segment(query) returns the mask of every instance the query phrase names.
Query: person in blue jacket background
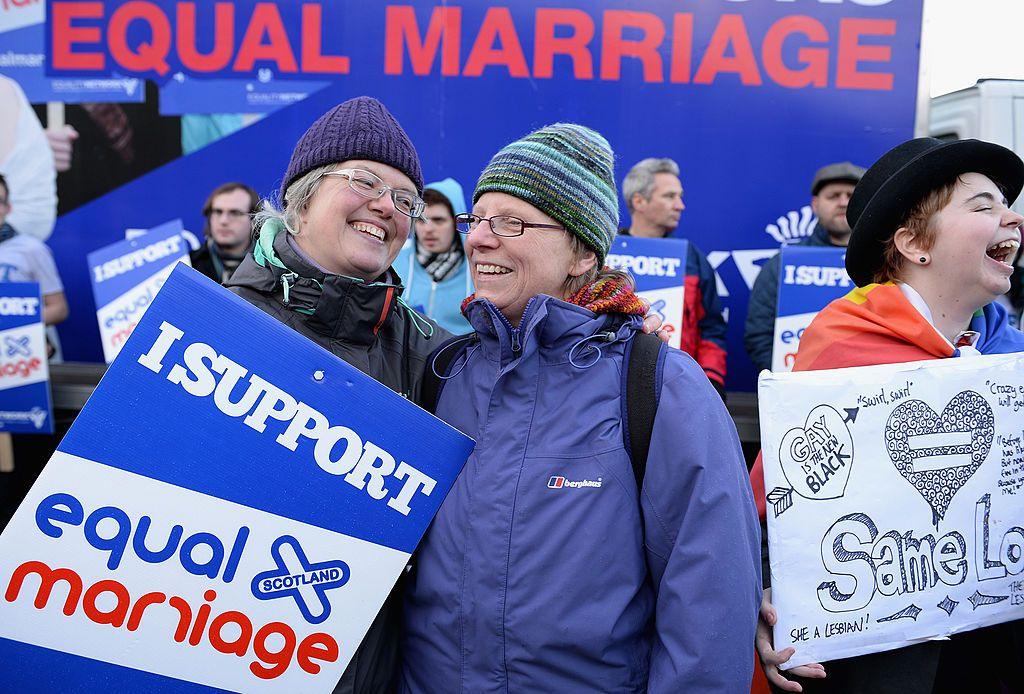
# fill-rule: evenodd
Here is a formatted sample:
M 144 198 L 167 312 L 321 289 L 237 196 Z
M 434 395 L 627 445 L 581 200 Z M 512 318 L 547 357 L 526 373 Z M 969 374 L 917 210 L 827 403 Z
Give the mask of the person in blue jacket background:
M 423 197 L 427 205 L 420 219 L 416 221 L 414 234 L 403 248 L 394 265 L 404 284 L 404 297 L 409 304 L 432 319 L 448 331 L 457 334 L 469 333 L 472 329 L 460 310 L 463 300 L 474 291 L 462 240 L 455 227 L 454 216 L 466 212 L 463 188 L 452 177 L 426 186 Z
M 417 551 L 417 562 L 406 595 L 400 692 L 749 692 L 753 667 L 752 646 L 761 596 L 759 527 L 733 420 L 700 366 L 684 352 L 663 347 L 659 398 L 645 471 L 639 489 L 623 436 L 623 370 L 627 345 L 639 331 L 645 308 L 627 274 L 602 267 L 619 223 L 612 150 L 602 135 L 576 124 L 553 124 L 503 148 L 488 164 L 475 186 L 473 213 L 458 216 L 476 288 L 463 309 L 475 332 L 473 344 L 452 362 L 437 403 L 437 415 L 477 440 L 477 445 Z

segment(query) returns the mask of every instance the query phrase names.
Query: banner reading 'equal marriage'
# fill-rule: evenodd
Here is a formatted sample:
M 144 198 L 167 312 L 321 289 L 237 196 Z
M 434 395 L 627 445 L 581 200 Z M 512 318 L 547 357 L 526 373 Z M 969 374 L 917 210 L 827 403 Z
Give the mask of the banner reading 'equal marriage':
M 1024 617 L 1024 354 L 964 358 L 820 371 L 762 375 L 759 386 L 773 599 L 780 616 L 774 634 L 776 648 L 796 647 L 788 667 L 886 650 Z

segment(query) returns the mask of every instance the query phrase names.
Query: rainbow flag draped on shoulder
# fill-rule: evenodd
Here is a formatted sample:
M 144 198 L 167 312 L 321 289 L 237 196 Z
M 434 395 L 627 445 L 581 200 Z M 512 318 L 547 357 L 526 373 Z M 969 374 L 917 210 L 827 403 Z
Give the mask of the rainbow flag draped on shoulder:
M 794 365 L 794 371 L 814 370 L 904 362 L 950 357 L 954 355 L 954 349 L 910 302 L 896 284 L 890 282 L 855 288 L 845 296 L 832 302 L 817 315 L 805 332 Z

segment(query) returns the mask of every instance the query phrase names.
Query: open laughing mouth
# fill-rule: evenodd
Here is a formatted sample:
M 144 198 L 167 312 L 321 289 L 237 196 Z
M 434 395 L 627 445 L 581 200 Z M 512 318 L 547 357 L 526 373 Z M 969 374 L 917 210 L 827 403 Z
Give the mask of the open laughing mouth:
M 986 249 L 987 256 L 998 262 L 1008 265 L 1010 265 L 1015 256 L 1020 245 L 1020 242 L 1015 240 L 1007 240 L 994 244 Z
M 383 243 L 385 236 L 384 230 L 374 225 L 360 222 L 353 222 L 348 225 L 355 230 L 361 233 L 371 237 Z

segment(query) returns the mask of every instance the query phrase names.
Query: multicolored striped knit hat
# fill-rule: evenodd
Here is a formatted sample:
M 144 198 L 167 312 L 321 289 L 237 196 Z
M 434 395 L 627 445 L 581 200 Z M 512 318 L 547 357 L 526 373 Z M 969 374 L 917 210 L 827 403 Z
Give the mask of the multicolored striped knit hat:
M 475 188 L 473 203 L 488 191 L 506 193 L 529 203 L 558 222 L 597 254 L 598 264 L 602 266 L 618 228 L 618 204 L 613 172 L 614 154 L 607 140 L 594 130 L 573 123 L 556 123 L 539 129 L 501 149 L 482 172 Z

